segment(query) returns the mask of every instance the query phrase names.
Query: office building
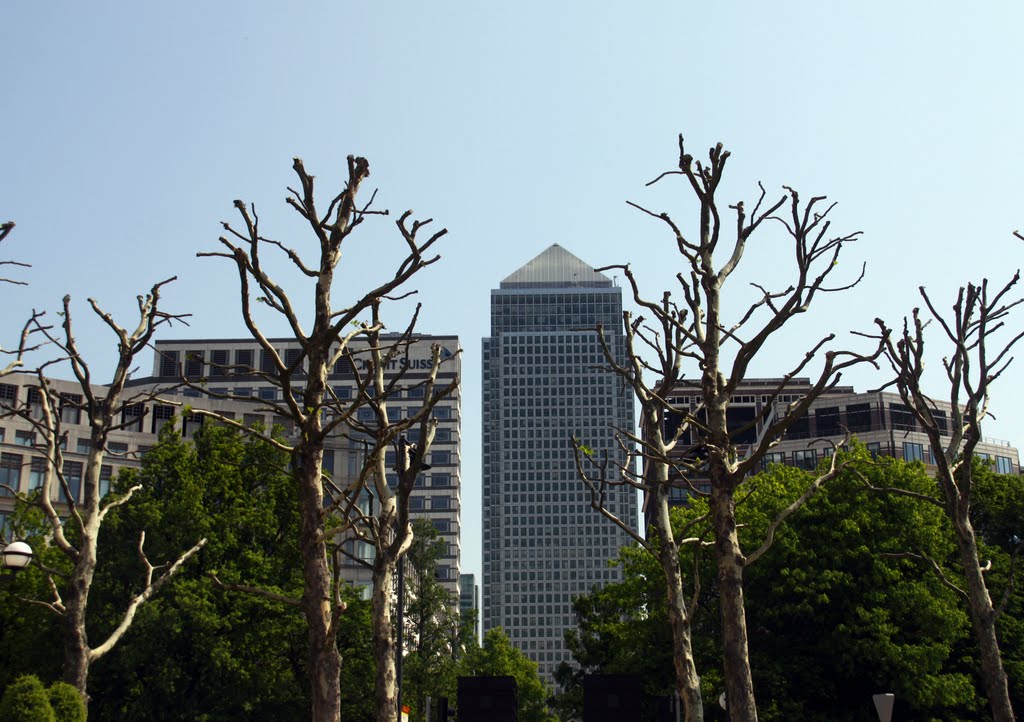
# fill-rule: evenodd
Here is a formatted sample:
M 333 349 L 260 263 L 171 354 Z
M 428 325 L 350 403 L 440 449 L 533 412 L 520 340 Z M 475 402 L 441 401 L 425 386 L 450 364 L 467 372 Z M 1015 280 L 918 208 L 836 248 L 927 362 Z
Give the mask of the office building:
M 474 637 L 478 639 L 479 613 L 479 587 L 476 583 L 476 576 L 473 574 L 461 574 L 459 580 L 459 587 L 460 591 L 459 602 L 459 606 L 460 616 L 464 618 L 470 613 L 474 613 L 477 617 L 473 627 Z
M 214 411 L 248 425 L 259 423 L 266 429 L 278 424 L 289 434 L 287 419 L 275 415 L 263 402 L 281 400 L 280 390 L 250 370 L 270 367 L 259 345 L 251 339 L 199 339 L 157 341 L 152 376 L 133 380 L 125 395 L 166 389 L 158 398 L 125 407 L 124 428 L 111 433 L 102 474 L 107 481 L 122 467 L 138 466 L 140 457 L 155 444 L 161 427 L 181 412 L 183 406 Z M 432 468 L 424 474 L 409 502 L 414 516 L 430 518 L 448 547 L 438 564 L 438 576 L 456 599 L 459 589 L 461 549 L 460 536 L 461 496 L 460 394 L 458 389 L 433 409 L 439 423 L 428 461 Z M 422 404 L 423 387 L 419 385 L 426 376 L 433 344 L 441 345 L 443 359 L 437 382 L 444 385 L 461 373 L 457 336 L 417 336 L 406 355 L 395 361 L 385 374 L 392 379 L 399 369 L 406 370 L 400 386 L 388 403 L 389 418 L 406 417 Z M 11 417 L 0 420 L 0 481 L 26 492 L 38 486 L 46 467 L 45 452 L 27 420 Z M 81 472 L 89 447 L 89 432 L 84 414 L 73 405 L 81 402 L 81 391 L 74 382 L 54 380 L 53 389 L 69 402 L 62 407 L 63 430 L 67 435 L 64 466 L 73 485 L 80 484 Z M 358 474 L 366 449 L 343 428 L 328 438 L 323 461 L 325 470 L 343 487 Z M 37 382 L 31 374 L 14 374 L 0 379 L 0 398 L 6 404 L 38 404 Z M 350 364 L 339 362 L 328 379 L 334 394 L 343 401 L 356 394 L 356 379 Z M 370 571 L 358 563 L 347 559 L 342 578 L 356 585 L 369 585 Z M 204 379 L 208 391 L 228 398 L 216 399 L 176 384 L 182 373 L 191 379 Z M 295 339 L 273 339 L 274 348 L 288 362 L 300 357 Z M 187 413 L 179 421 L 186 438 L 209 418 Z M 0 525 L 14 505 L 9 492 L 0 488 Z M 362 560 L 372 560 L 372 548 L 361 543 L 352 549 Z M 370 409 L 357 410 L 361 421 L 373 421 Z M 389 451 L 388 467 L 394 466 L 394 451 Z M 417 429 L 406 435 L 415 444 Z M 294 383 L 301 384 L 301 373 Z
M 564 630 L 574 625 L 573 598 L 619 578 L 619 571 L 608 564 L 630 537 L 591 508 L 591 496 L 578 476 L 570 440 L 573 435 L 592 448 L 617 451 L 615 428 L 634 430 L 633 397 L 604 366 L 604 357 L 595 328 L 601 323 L 613 354 L 624 354 L 621 290 L 613 281 L 556 244 L 507 277 L 491 294 L 491 336 L 483 340 L 483 449 L 483 630 L 503 626 L 514 645 L 539 664 L 540 671 L 548 680 L 560 662 L 571 660 L 564 646 Z M 635 490 L 618 488 L 608 494 L 607 507 L 635 529 L 638 508 Z
M 806 414 L 796 420 L 762 460 L 760 470 L 777 463 L 812 470 L 844 440 L 847 430 L 874 456 L 885 456 L 924 463 L 933 472 L 934 459 L 928 438 L 897 392 L 857 392 L 850 386 L 836 386 L 826 390 L 810 404 Z M 744 458 L 752 452 L 766 430 L 793 403 L 804 397 L 811 387 L 810 379 L 753 378 L 742 381 L 730 402 L 727 417 L 739 458 Z M 1018 449 L 1006 441 L 984 437 L 976 448 L 975 454 L 993 465 L 994 470 L 1001 474 L 1019 474 L 1020 470 Z M 682 411 L 699 414 L 700 390 L 696 381 L 679 383 L 669 401 L 681 413 L 668 416 L 667 423 L 670 429 L 678 428 Z M 680 440 L 675 453 L 681 455 L 699 453 L 701 442 L 697 429 L 690 429 Z M 949 423 L 952 408 L 948 401 L 935 401 L 932 413 L 941 427 Z M 686 503 L 690 493 L 680 484 L 672 490 L 670 501 L 679 504 Z M 699 491 L 711 491 L 708 480 L 697 475 L 690 480 Z M 650 522 L 645 504 L 645 520 Z

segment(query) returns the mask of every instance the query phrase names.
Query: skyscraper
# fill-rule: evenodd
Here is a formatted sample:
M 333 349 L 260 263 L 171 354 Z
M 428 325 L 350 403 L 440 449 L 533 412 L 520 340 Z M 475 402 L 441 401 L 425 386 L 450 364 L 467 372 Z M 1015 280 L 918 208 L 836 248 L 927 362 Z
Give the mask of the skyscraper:
M 618 383 L 614 375 L 602 369 L 604 358 L 595 328 L 601 323 L 614 353 L 623 354 L 621 288 L 556 243 L 507 278 L 491 294 L 491 337 L 483 339 L 483 628 L 504 627 L 514 645 L 539 664 L 541 673 L 549 678 L 559 663 L 571 659 L 564 646 L 564 630 L 574 624 L 572 598 L 618 578 L 619 571 L 606 564 L 630 538 L 590 507 L 590 494 L 578 479 L 570 439 L 574 435 L 593 448 L 616 450 L 614 427 L 633 430 L 633 396 Z M 635 528 L 637 521 L 637 493 L 623 488 L 608 501 L 608 507 Z

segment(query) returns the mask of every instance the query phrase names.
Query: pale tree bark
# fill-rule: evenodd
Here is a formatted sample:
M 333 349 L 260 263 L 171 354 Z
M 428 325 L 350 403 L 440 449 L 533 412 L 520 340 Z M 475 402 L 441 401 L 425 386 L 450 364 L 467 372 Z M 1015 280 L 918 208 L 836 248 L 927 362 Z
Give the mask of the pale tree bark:
M 137 548 L 146 572 L 141 591 L 131 599 L 118 624 L 104 641 L 92 647 L 87 632 L 89 597 L 98 562 L 97 547 L 103 523 L 109 511 L 127 502 L 139 487 L 132 487 L 121 497 L 100 498 L 101 473 L 110 433 L 126 426 L 123 411 L 152 399 L 151 394 L 127 395 L 125 386 L 139 354 L 145 352 L 158 326 L 185 318 L 159 310 L 160 291 L 170 280 L 156 284 L 147 295 L 138 297 L 139 319 L 135 329 L 123 328 L 91 298 L 90 307 L 117 337 L 118 358 L 111 380 L 103 387 L 94 386 L 89 366 L 79 352 L 73 333 L 71 299 L 65 295 L 61 315 L 63 320 L 59 331 L 42 325 L 40 314 L 34 314 L 32 333 L 39 333 L 62 357 L 39 367 L 34 374 L 38 410 L 28 400 L 2 408 L 4 414 L 15 415 L 31 424 L 42 443 L 39 447 L 49 464 L 38 496 L 17 495 L 20 503 L 38 505 L 52 533 L 51 541 L 68 559 L 72 569 L 62 577 L 54 570 L 46 570 L 54 597 L 51 601 L 34 600 L 61 616 L 64 657 L 63 679 L 76 687 L 88 703 L 88 678 L 91 665 L 112 650 L 130 627 L 139 607 L 154 594 L 207 542 L 204 538 L 155 576 L 156 566 L 150 564 L 143 547 L 144 533 Z M 62 441 L 68 435 L 62 423 L 65 412 L 83 417 L 89 429 L 90 449 L 77 491 L 65 474 Z M 67 361 L 75 378 L 76 395 L 57 391 L 46 372 L 51 365 Z M 53 501 L 59 491 L 67 503 Z
M 742 454 L 732 438 L 748 429 L 729 428 L 727 413 L 730 401 L 764 344 L 792 318 L 805 312 L 817 295 L 853 288 L 864 274 L 838 285 L 829 285 L 842 248 L 860 234 L 831 235 L 828 216 L 833 206 L 818 196 L 805 203 L 790 187 L 775 201 L 767 202 L 764 187 L 750 215 L 742 202 L 729 207 L 734 213 L 732 224 L 724 221 L 717 193 L 729 155 L 720 144 L 710 149 L 707 165 L 687 154 L 680 136 L 678 169 L 660 174 L 650 185 L 679 175 L 699 203 L 695 237 L 689 237 L 667 213 L 655 213 L 633 202 L 629 204 L 667 225 L 684 268 L 676 275 L 680 300 L 667 290 L 657 302 L 645 298 L 629 265 L 617 265 L 598 270 L 618 269 L 625 277 L 641 316 L 624 313 L 627 347 L 625 363 L 617 361 L 607 342 L 603 343 L 609 369 L 625 380 L 635 393 L 641 408 L 642 432 L 639 439 L 628 430 L 619 430 L 623 445 L 632 450 L 630 463 L 618 469 L 618 480 L 601 463 L 579 464 L 580 472 L 592 490 L 594 506 L 613 519 L 603 507 L 603 489 L 610 483 L 628 484 L 644 492 L 649 504 L 655 504 L 652 533 L 661 541 L 660 558 L 671 598 L 681 597 L 678 559 L 672 559 L 665 545 L 673 541 L 668 514 L 669 487 L 682 486 L 695 496 L 707 496 L 710 508 L 708 518 L 692 522 L 696 535 L 683 541 L 698 549 L 709 544 L 716 566 L 723 634 L 725 691 L 731 721 L 753 722 L 757 715 L 749 658 L 743 594 L 743 568 L 766 551 L 774 537 L 767 538 L 751 558 L 744 555 L 737 533 L 734 496 L 743 480 L 761 465 L 763 457 L 820 394 L 837 383 L 844 369 L 863 362 L 874 363 L 882 347 L 864 354 L 830 348 L 834 333 L 813 343 L 772 392 L 766 405 L 775 406 L 788 381 L 818 362 L 821 366 L 803 397 L 760 423 L 757 440 Z M 733 323 L 723 319 L 722 298 L 725 283 L 740 263 L 749 238 L 768 220 L 781 224 L 793 256 L 789 286 L 776 292 L 755 281 L 758 297 Z M 700 719 L 699 686 L 688 649 L 688 615 L 669 611 L 684 621 L 673 622 L 678 690 L 686 703 L 688 720 Z M 674 409 L 670 401 L 672 392 L 682 387 L 687 365 L 699 370 L 690 382 L 701 395 L 697 408 Z M 832 461 L 784 515 L 790 515 L 838 472 L 833 454 Z M 691 480 L 698 475 L 708 478 L 711 493 L 702 492 Z M 665 437 L 669 414 L 680 418 L 672 438 Z M 639 459 L 646 470 L 639 479 L 630 467 Z M 698 442 L 690 445 L 689 432 L 694 431 Z
M 372 625 L 376 667 L 375 686 L 375 718 L 380 722 L 396 720 L 398 716 L 400 680 L 397 665 L 399 655 L 405 653 L 398 644 L 393 614 L 395 604 L 403 602 L 396 595 L 395 576 L 414 540 L 409 500 L 421 471 L 429 467 L 426 462 L 435 435 L 437 420 L 431 415 L 435 406 L 455 391 L 459 381 L 455 378 L 443 385 L 437 385 L 437 376 L 444 362 L 439 345 L 432 345 L 430 366 L 424 378 L 416 380 L 414 385 L 401 384 L 407 373 L 401 371 L 385 375 L 384 371 L 408 355 L 418 311 L 400 338 L 384 339 L 380 333 L 379 304 L 373 304 L 371 329 L 366 336 L 368 346 L 363 364 L 353 364 L 362 393 L 362 403 L 373 411 L 373 421 L 362 422 L 355 418 L 348 419 L 346 435 L 351 443 L 364 445 L 365 455 L 359 478 L 346 488 L 330 485 L 332 525 L 325 533 L 328 539 L 343 539 L 343 545 L 356 541 L 368 543 L 374 550 L 373 563 L 351 556 L 351 560 L 364 564 L 372 573 Z M 388 412 L 388 400 L 401 386 L 421 389 L 422 401 L 412 414 L 407 410 L 403 419 L 392 419 Z M 387 469 L 386 454 L 392 448 L 395 453 L 395 467 Z M 409 443 L 404 435 L 411 430 L 419 431 L 417 444 Z M 387 471 L 394 471 L 397 482 L 393 488 L 388 482 Z
M 240 284 L 243 322 L 271 362 L 272 370 L 240 369 L 280 388 L 280 401 L 252 400 L 256 404 L 286 418 L 294 429 L 288 440 L 281 440 L 220 416 L 222 422 L 262 438 L 290 454 L 300 514 L 299 546 L 303 562 L 303 594 L 297 602 L 308 625 L 307 667 L 312 689 L 312 719 L 316 722 L 337 722 L 340 718 L 342 661 L 336 641 L 339 620 L 344 611 L 338 565 L 330 560 L 339 556 L 338 539 L 394 532 L 380 563 L 393 565 L 412 541 L 407 535 L 408 495 L 398 500 L 388 493 L 383 459 L 387 448 L 407 429 L 429 427 L 429 412 L 440 397 L 427 393 L 423 410 L 413 418 L 389 424 L 385 405 L 390 394 L 403 390 L 401 374 L 383 377 L 388 363 L 407 353 L 414 338 L 412 323 L 400 337 L 382 339 L 381 304 L 410 294 L 404 289 L 413 276 L 440 258 L 426 255 L 447 231 L 439 230 L 421 241 L 420 232 L 430 221 L 413 221 L 409 210 L 396 223 L 407 253 L 389 277 L 340 308 L 333 306 L 332 293 L 343 245 L 367 216 L 388 214 L 372 209 L 373 197 L 361 207 L 356 200 L 361 186 L 370 173 L 366 159 L 349 156 L 345 186 L 322 213 L 317 209 L 313 179 L 298 158 L 292 164 L 300 184 L 286 200 L 305 220 L 318 244 L 309 264 L 297 250 L 262 235 L 255 209 L 235 200 L 245 228 L 237 230 L 225 222 L 226 235 L 219 239 L 227 251 L 197 254 L 228 258 L 236 264 Z M 362 471 L 346 489 L 322 473 L 322 462 L 327 439 L 334 434 L 367 445 Z M 312 284 L 310 306 L 301 308 L 270 275 L 261 256 L 268 246 L 283 253 Z M 253 311 L 257 301 L 283 317 L 301 353 L 288 364 L 256 322 Z M 326 382 L 336 362 L 346 358 L 357 375 L 358 393 L 351 399 L 338 399 Z M 359 500 L 374 494 L 384 522 L 360 511 Z M 362 428 L 357 422 L 357 409 L 370 405 L 380 423 Z M 273 598 L 281 596 L 248 586 L 220 585 Z M 418 474 L 429 439 L 410 464 Z M 384 570 L 373 582 L 388 596 Z M 427 387 L 429 392 L 440 362 L 438 351 Z M 379 623 L 391 629 L 386 614 Z M 300 319 L 312 320 L 308 329 Z M 374 610 L 379 592 L 374 588 Z
M 1019 272 L 998 291 L 990 292 L 987 279 L 961 288 L 949 314 L 940 313 L 923 287 L 919 289 L 929 316 L 945 338 L 942 364 L 948 381 L 950 412 L 948 426 L 933 413 L 937 408 L 933 400 L 923 393 L 921 386 L 925 365 L 925 329 L 930 323 L 917 308 L 896 335 L 881 318 L 875 320 L 886 340 L 885 355 L 896 375 L 893 381 L 902 399 L 928 437 L 937 468 L 936 479 L 941 496 L 936 502 L 951 520 L 966 589 L 961 590 L 941 573 L 941 566 L 934 560 L 928 560 L 949 587 L 958 591 L 967 604 L 979 650 L 985 690 L 995 722 L 1011 722 L 1015 718 L 999 646 L 996 623 L 1002 606 L 996 607 L 990 595 L 979 555 L 977 538 L 970 518 L 973 482 L 972 463 L 975 449 L 982 438 L 982 420 L 987 416 L 991 386 L 1012 363 L 1011 350 L 1024 335 L 1023 331 L 1007 337 L 1006 324 L 1012 310 L 1024 300 L 1010 297 L 1020 277 Z M 1013 588 L 1013 570 L 1011 561 L 1007 594 Z M 933 351 L 928 358 L 937 358 Z

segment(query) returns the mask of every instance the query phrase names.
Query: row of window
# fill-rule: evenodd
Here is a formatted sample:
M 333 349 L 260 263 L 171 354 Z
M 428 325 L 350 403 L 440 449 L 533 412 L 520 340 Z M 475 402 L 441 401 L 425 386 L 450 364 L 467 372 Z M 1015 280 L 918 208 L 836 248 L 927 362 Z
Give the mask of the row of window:
M 781 464 L 791 463 L 792 466 L 812 471 L 816 469 L 818 464 L 818 452 L 812 448 L 805 450 L 795 450 L 789 453 L 785 452 L 768 452 L 764 458 L 764 465 Z M 904 441 L 900 449 L 903 460 L 910 462 L 918 461 L 935 466 L 935 458 L 930 446 L 923 443 Z M 995 455 L 995 465 L 996 473 L 1005 474 L 1013 474 L 1013 460 L 1009 457 Z M 867 450 L 874 458 L 882 454 L 882 448 L 880 442 L 873 442 L 865 445 Z M 976 456 L 987 462 L 992 462 L 991 455 L 977 452 Z M 828 456 L 823 453 L 823 459 Z
M 201 378 L 222 378 L 230 376 L 251 375 L 256 372 L 274 374 L 277 370 L 274 356 L 263 349 L 259 349 L 259 365 L 256 364 L 256 348 L 234 349 L 233 360 L 230 349 L 214 349 L 209 352 L 209 359 L 203 350 L 191 350 L 183 352 L 176 350 L 158 350 L 159 358 L 158 376 L 165 378 L 177 378 L 183 373 L 185 377 L 194 380 Z M 293 376 L 300 377 L 304 375 L 304 354 L 301 348 L 287 348 L 277 353 L 286 367 L 293 369 Z M 425 370 L 429 369 L 430 360 L 420 359 L 407 360 L 403 357 L 398 363 L 394 359 L 388 369 L 404 367 Z M 353 376 L 352 360 L 343 357 L 337 360 L 331 370 L 331 376 Z M 361 368 L 364 362 L 358 361 Z
M 49 468 L 48 460 L 40 457 L 26 457 L 19 454 L 0 452 L 0 496 L 13 496 L 13 491 L 24 492 L 31 492 L 42 487 Z M 65 460 L 62 467 L 63 474 L 71 491 L 72 498 L 77 500 L 81 492 L 82 475 L 84 466 L 82 462 Z M 108 494 L 113 472 L 112 466 L 102 464 L 100 474 L 100 497 Z M 62 486 L 55 481 L 55 485 L 59 487 L 58 492 L 58 500 L 66 503 L 68 499 Z M 22 487 L 23 477 L 27 484 Z

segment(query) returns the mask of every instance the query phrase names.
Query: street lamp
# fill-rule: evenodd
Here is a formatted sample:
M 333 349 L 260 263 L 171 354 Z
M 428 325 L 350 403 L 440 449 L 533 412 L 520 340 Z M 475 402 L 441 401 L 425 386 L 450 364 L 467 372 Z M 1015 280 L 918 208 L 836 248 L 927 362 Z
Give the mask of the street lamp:
M 33 556 L 33 552 L 30 546 L 26 543 L 22 541 L 14 541 L 3 547 L 2 556 L 2 567 L 9 570 L 13 573 L 20 571 L 29 565 Z

